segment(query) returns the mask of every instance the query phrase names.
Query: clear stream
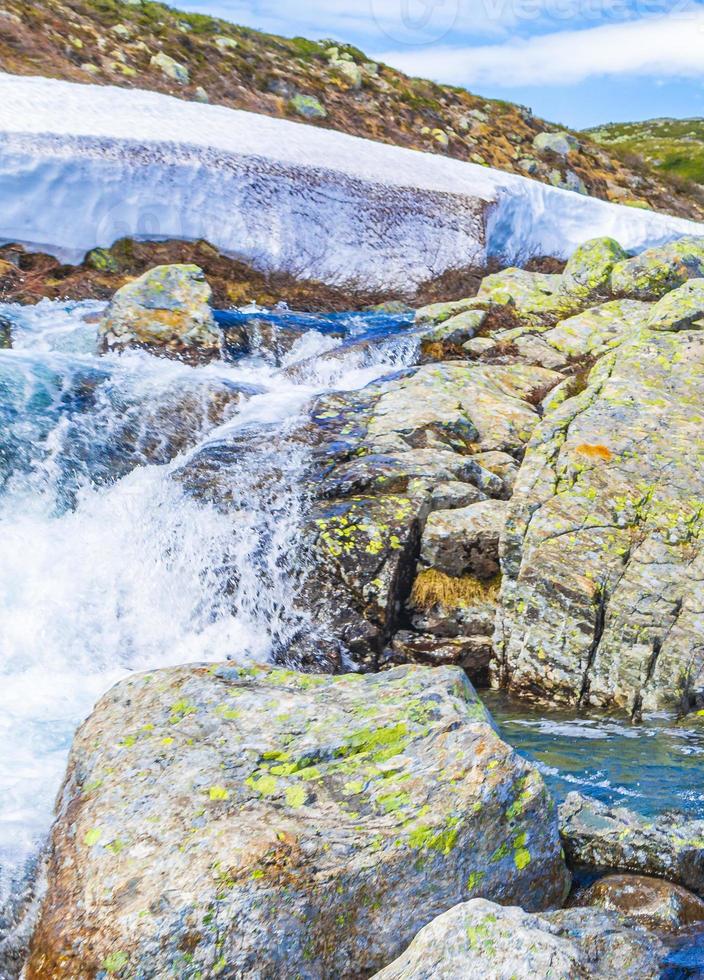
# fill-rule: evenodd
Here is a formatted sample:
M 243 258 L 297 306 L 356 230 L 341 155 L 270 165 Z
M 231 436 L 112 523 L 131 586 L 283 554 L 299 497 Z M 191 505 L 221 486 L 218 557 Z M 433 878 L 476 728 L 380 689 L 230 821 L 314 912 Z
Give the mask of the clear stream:
M 192 661 L 232 659 L 266 661 L 274 644 L 285 639 L 301 499 L 296 480 L 303 460 L 275 450 L 258 459 L 244 458 L 233 488 L 237 507 L 226 517 L 183 496 L 171 473 L 208 441 L 291 425 L 318 392 L 358 388 L 413 361 L 417 352 L 408 317 L 358 314 L 304 317 L 283 312 L 269 316 L 277 324 L 306 330 L 277 364 L 263 353 L 196 368 L 138 353 L 96 356 L 97 303 L 62 304 L 45 301 L 34 307 L 0 306 L 0 317 L 12 322 L 13 349 L 0 351 L 0 906 L 45 838 L 73 734 L 99 696 L 130 671 Z M 693 816 L 704 814 L 701 773 L 704 734 L 659 721 L 634 727 L 615 719 L 586 720 L 558 712 L 540 713 L 490 692 L 486 697 L 506 739 L 535 761 L 559 798 L 574 788 L 649 813 L 677 807 Z M 261 468 L 277 471 L 276 493 L 259 491 Z M 234 573 L 239 584 L 235 600 L 226 588 Z M 691 943 L 682 955 L 697 956 Z M 696 966 L 680 975 L 699 976 Z

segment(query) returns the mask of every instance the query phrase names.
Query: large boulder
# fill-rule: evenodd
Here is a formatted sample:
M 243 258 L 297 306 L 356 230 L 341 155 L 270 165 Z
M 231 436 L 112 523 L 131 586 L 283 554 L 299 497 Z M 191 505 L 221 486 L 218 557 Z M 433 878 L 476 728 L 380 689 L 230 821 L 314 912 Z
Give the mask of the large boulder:
M 612 807 L 575 792 L 569 794 L 560 808 L 561 833 L 568 859 L 573 865 L 590 868 L 623 870 L 649 876 L 661 877 L 704 897 L 704 820 L 693 821 L 674 814 L 666 814 L 651 820 L 622 807 Z
M 537 770 L 499 739 L 482 704 L 460 669 L 403 667 L 380 675 L 311 676 L 278 669 L 204 665 L 174 668 L 133 676 L 107 693 L 75 738 L 52 837 L 46 897 L 31 945 L 26 980 L 83 980 L 109 970 L 124 976 L 295 976 L 303 978 L 370 975 L 398 955 L 421 927 L 453 905 L 476 895 L 537 910 L 562 902 L 570 880 L 561 853 L 554 806 Z
M 691 279 L 659 300 L 652 309 L 648 321 L 648 326 L 654 330 L 677 331 L 695 327 L 704 328 L 704 279 Z
M 704 495 L 704 336 L 697 330 L 674 333 L 639 330 L 596 364 L 584 389 L 546 414 L 527 450 L 510 506 L 502 548 L 503 575 L 496 681 L 516 692 L 574 704 L 624 707 L 637 718 L 643 710 L 673 708 L 685 711 L 697 705 L 704 683 L 703 606 L 704 556 L 701 500 Z
M 675 931 L 688 926 L 704 923 L 704 901 L 682 887 L 657 878 L 628 874 L 616 874 L 603 877 L 578 897 L 580 905 L 601 907 L 618 913 L 648 928 L 659 930 Z
M 121 288 L 115 294 L 99 327 L 99 335 L 104 351 L 119 351 L 131 348 L 145 348 L 155 353 L 195 362 L 219 358 L 221 350 L 221 335 L 216 325 L 209 303 L 211 290 L 201 269 L 193 265 L 169 265 L 155 267 Z
M 627 253 L 614 239 L 605 237 L 590 240 L 575 250 L 568 261 L 562 276 L 560 291 L 567 295 L 588 303 L 592 303 L 609 298 L 612 271 L 615 264 L 628 258 Z
M 549 151 L 559 156 L 566 157 L 571 153 L 578 151 L 580 147 L 579 140 L 573 135 L 563 131 L 557 132 L 545 132 L 539 133 L 534 137 L 533 144 L 536 150 L 540 152 Z
M 375 976 L 374 980 L 502 980 L 583 980 L 595 978 L 606 980 L 657 980 L 665 951 L 660 942 L 628 926 L 615 914 L 589 908 L 578 908 L 541 915 L 530 914 L 519 908 L 505 908 L 482 899 L 475 899 L 450 909 L 423 928 L 403 954 Z
M 421 563 L 453 577 L 472 575 L 480 580 L 487 581 L 499 574 L 499 540 L 505 523 L 507 506 L 506 502 L 499 500 L 486 500 L 458 509 L 434 512 L 427 519 L 421 543 Z
M 613 268 L 611 279 L 611 288 L 614 296 L 650 301 L 657 300 L 689 279 L 704 277 L 704 237 L 687 236 L 665 245 L 649 249 L 634 257 L 618 263 Z

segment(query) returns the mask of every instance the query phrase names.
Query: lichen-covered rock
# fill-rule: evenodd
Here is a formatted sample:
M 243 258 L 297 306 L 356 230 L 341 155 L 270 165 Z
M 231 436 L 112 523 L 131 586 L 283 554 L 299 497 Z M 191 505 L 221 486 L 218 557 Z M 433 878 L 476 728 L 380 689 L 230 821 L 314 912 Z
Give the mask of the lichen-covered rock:
M 440 324 L 463 312 L 480 308 L 475 297 L 471 297 L 454 301 L 431 304 L 417 310 L 415 314 L 415 323 L 419 325 L 432 324 Z
M 76 737 L 52 837 L 47 893 L 30 951 L 26 980 L 87 980 L 106 971 L 130 977 L 211 976 L 315 978 L 371 974 L 399 954 L 422 926 L 457 902 L 479 895 L 540 910 L 562 900 L 569 878 L 561 856 L 554 806 L 537 771 L 498 738 L 479 699 L 460 670 L 403 667 L 378 676 L 313 676 L 275 669 L 194 665 L 133 676 L 106 694 Z
M 458 509 L 434 512 L 427 518 L 421 544 L 421 563 L 453 577 L 472 575 L 481 580 L 487 581 L 499 574 L 499 540 L 506 520 L 507 502 L 499 500 L 486 500 Z
M 105 351 L 117 351 L 135 347 L 142 347 L 156 353 L 192 361 L 200 361 L 219 357 L 221 349 L 221 337 L 208 302 L 211 295 L 211 290 L 201 270 L 194 265 L 170 265 L 155 267 L 124 286 L 116 292 L 99 327 L 99 337 Z
M 590 374 L 588 387 L 547 414 L 527 450 L 510 506 L 502 549 L 503 582 L 498 637 L 497 680 L 517 692 L 570 703 L 625 707 L 636 717 L 644 710 L 695 707 L 704 683 L 703 606 L 704 561 L 702 507 L 704 484 L 704 337 L 698 330 L 669 333 L 640 330 L 600 360 Z
M 513 907 L 506 908 L 479 898 L 454 907 L 425 926 L 402 955 L 375 976 L 374 980 L 487 980 L 590 980 L 657 980 L 665 951 L 659 941 L 627 925 L 615 914 L 591 908 L 578 908 L 538 915 Z
M 616 346 L 642 326 L 646 325 L 651 309 L 649 304 L 632 300 L 615 300 L 591 308 L 561 321 L 554 327 L 541 334 L 540 340 L 555 350 L 563 358 L 552 362 L 563 366 L 571 361 L 586 357 L 597 357 Z
M 613 269 L 611 280 L 611 289 L 614 296 L 650 301 L 659 299 L 667 293 L 690 279 L 704 277 L 704 237 L 687 236 L 668 244 L 647 250 L 635 257 L 619 263 Z
M 659 300 L 652 309 L 648 321 L 649 329 L 669 331 L 677 331 L 695 327 L 704 328 L 704 279 L 691 279 Z
M 549 151 L 565 158 L 570 153 L 579 150 L 580 145 L 578 140 L 574 135 L 564 132 L 545 132 L 537 134 L 534 138 L 533 142 L 534 148 L 540 152 Z
M 704 820 L 693 821 L 674 814 L 665 814 L 651 820 L 622 807 L 612 807 L 578 793 L 570 793 L 560 808 L 561 834 L 568 859 L 571 865 L 602 869 L 617 869 L 666 879 L 704 897 Z
M 470 309 L 453 316 L 424 333 L 421 342 L 421 361 L 442 361 L 455 358 L 466 359 L 467 354 L 463 347 L 465 343 L 473 338 L 481 328 L 487 314 L 485 310 L 477 309 Z
M 628 874 L 619 874 L 605 876 L 579 896 L 579 904 L 587 906 L 597 906 L 620 914 L 650 929 L 678 930 L 684 927 L 704 922 L 704 901 L 682 887 L 657 878 Z
M 321 102 L 315 96 L 298 93 L 290 100 L 291 108 L 299 115 L 306 119 L 313 120 L 327 118 L 327 111 Z
M 509 268 L 484 278 L 477 296 L 477 300 L 515 307 L 527 324 L 554 321 L 579 309 L 579 301 L 561 292 L 561 276 L 544 273 L 535 273 L 517 268 Z
M 578 248 L 571 256 L 562 275 L 559 291 L 591 304 L 609 297 L 612 270 L 615 264 L 628 258 L 627 253 L 614 239 L 606 237 L 589 240 Z
M 161 51 L 151 57 L 150 62 L 151 66 L 160 70 L 164 77 L 183 85 L 187 85 L 190 81 L 190 77 L 188 68 L 163 52 Z

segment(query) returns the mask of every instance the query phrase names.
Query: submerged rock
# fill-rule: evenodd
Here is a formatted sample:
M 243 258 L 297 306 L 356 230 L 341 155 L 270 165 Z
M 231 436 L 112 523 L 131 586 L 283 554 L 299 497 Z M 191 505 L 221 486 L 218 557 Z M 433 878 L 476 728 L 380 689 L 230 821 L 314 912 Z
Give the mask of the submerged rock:
M 105 351 L 123 350 L 132 347 L 142 347 L 157 353 L 190 361 L 202 361 L 220 357 L 221 337 L 208 302 L 212 293 L 200 268 L 193 265 L 156 266 L 116 292 L 99 327 L 99 335 Z
M 52 839 L 47 892 L 27 964 L 27 980 L 88 980 L 112 964 L 131 976 L 202 975 L 319 977 L 369 975 L 399 954 L 422 926 L 454 904 L 477 895 L 538 910 L 561 901 L 570 880 L 562 859 L 553 804 L 536 769 L 499 739 L 486 711 L 460 670 L 403 667 L 379 676 L 309 676 L 282 670 L 225 666 L 185 666 L 131 677 L 106 694 L 75 739 Z
M 429 980 L 436 977 L 445 980 L 548 980 L 587 980 L 595 977 L 604 980 L 658 980 L 664 949 L 659 941 L 628 926 L 615 914 L 594 909 L 579 908 L 539 915 L 530 914 L 519 908 L 506 907 L 478 898 L 448 910 L 421 930 L 406 951 L 395 961 L 375 975 L 374 980 Z
M 601 907 L 618 913 L 651 929 L 678 930 L 684 927 L 704 922 L 704 901 L 682 887 L 660 879 L 638 875 L 618 874 L 600 879 L 579 897 L 580 904 Z
M 12 349 L 12 322 L 7 318 L 0 316 L 0 349 Z
M 561 834 L 568 859 L 572 865 L 603 869 L 615 869 L 664 878 L 704 897 L 704 820 L 692 821 L 675 814 L 666 814 L 650 820 L 623 807 L 611 807 L 575 792 L 569 794 L 560 808 Z

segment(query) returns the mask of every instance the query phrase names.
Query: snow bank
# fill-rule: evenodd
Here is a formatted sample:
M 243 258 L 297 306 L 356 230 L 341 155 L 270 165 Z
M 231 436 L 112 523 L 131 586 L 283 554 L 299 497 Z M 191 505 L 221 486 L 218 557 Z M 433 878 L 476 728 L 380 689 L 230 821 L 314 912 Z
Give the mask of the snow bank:
M 197 104 L 150 92 L 0 75 L 0 239 L 20 241 L 75 259 L 96 245 L 109 245 L 119 237 L 206 239 L 225 252 L 268 270 L 284 270 L 334 283 L 355 280 L 367 286 L 406 287 L 451 268 L 483 261 L 489 252 L 510 261 L 532 254 L 568 255 L 582 240 L 605 233 L 614 236 L 628 249 L 638 249 L 686 234 L 704 234 L 704 225 L 581 196 L 517 176 L 440 156 L 394 147 L 314 127 L 222 107 Z

